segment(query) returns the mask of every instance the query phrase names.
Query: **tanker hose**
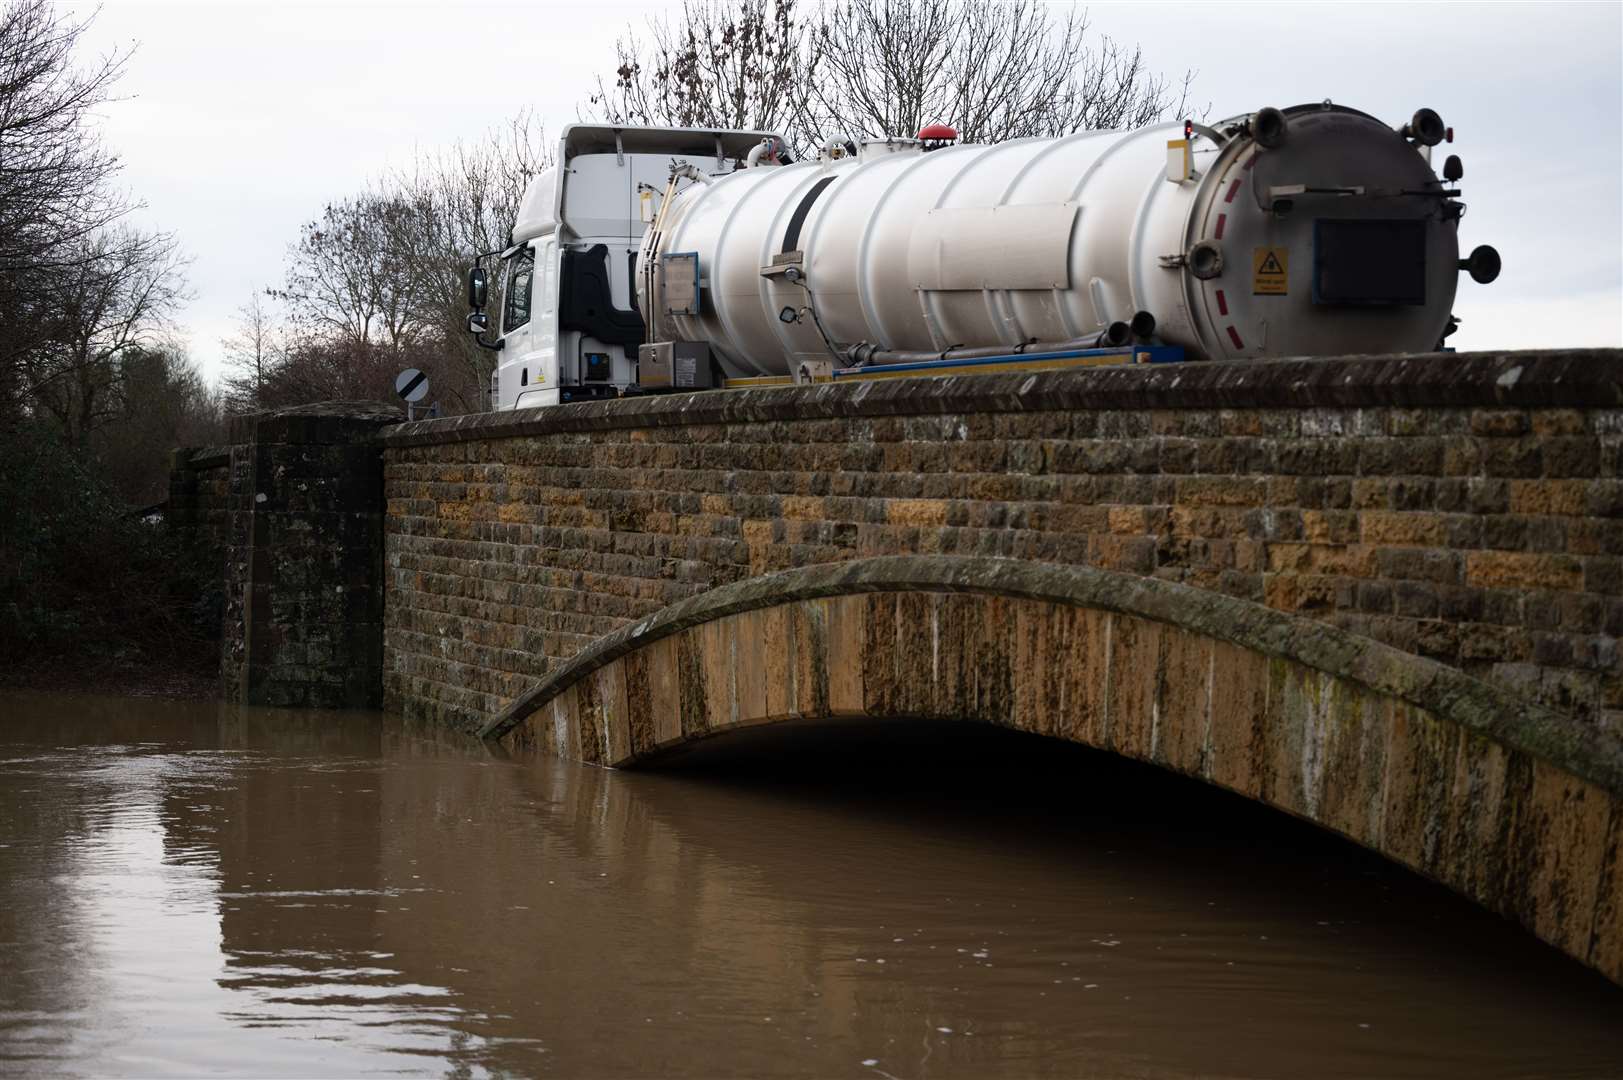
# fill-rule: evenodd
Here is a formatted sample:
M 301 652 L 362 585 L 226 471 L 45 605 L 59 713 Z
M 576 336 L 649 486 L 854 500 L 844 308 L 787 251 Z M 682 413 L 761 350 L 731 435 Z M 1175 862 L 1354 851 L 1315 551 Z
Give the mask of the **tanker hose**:
M 751 149 L 746 159 L 746 168 L 754 168 L 759 166 L 764 159 L 777 164 L 779 152 L 779 141 L 774 137 L 767 137 Z
M 673 179 L 679 177 L 708 185 L 715 181 L 712 177 L 686 162 L 681 162 L 672 168 Z
M 822 148 L 824 161 L 836 160 L 842 157 L 855 156 L 856 152 L 854 144 L 848 135 L 841 134 L 835 134 L 826 139 Z

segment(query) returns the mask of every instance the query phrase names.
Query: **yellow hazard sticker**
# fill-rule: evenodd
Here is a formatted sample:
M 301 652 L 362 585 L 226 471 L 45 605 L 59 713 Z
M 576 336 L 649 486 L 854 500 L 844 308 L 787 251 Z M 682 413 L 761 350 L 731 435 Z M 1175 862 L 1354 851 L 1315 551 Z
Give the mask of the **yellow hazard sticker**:
M 1253 251 L 1253 295 L 1288 295 L 1288 249 L 1284 247 L 1255 247 Z
M 1193 174 L 1191 144 L 1187 138 L 1167 141 L 1167 181 L 1172 182 L 1181 182 L 1191 179 Z

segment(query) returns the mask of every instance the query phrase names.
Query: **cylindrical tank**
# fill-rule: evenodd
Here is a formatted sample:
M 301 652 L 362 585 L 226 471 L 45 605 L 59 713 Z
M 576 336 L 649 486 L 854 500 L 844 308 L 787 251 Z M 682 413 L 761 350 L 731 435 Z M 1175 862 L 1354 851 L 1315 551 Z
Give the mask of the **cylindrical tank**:
M 1459 270 L 1457 226 L 1461 208 L 1418 148 L 1442 137 L 1441 121 L 1427 109 L 1400 130 L 1354 110 L 1325 103 L 1262 112 L 1194 131 L 1185 157 L 1184 124 L 925 150 L 911 139 L 868 142 L 853 156 L 785 166 L 751 168 L 677 190 L 644 241 L 642 303 L 654 340 L 707 341 L 731 375 L 786 374 L 806 361 L 879 362 L 966 348 L 1078 343 L 1145 310 L 1154 316 L 1156 339 L 1208 359 L 1423 350 L 1435 347 L 1447 328 Z

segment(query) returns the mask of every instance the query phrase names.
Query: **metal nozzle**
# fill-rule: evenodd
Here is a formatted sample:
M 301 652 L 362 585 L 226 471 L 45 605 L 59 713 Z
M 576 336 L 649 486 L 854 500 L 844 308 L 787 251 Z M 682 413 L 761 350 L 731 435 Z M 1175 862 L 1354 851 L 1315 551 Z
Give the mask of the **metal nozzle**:
M 1192 275 L 1198 279 L 1207 280 L 1217 277 L 1222 273 L 1224 262 L 1220 246 L 1213 240 L 1201 240 L 1192 246 L 1187 256 L 1186 261 Z
M 1248 126 L 1250 134 L 1259 145 L 1266 149 L 1275 149 L 1284 143 L 1288 134 L 1288 121 L 1284 113 L 1274 107 L 1263 107 L 1250 120 Z
M 1129 327 L 1133 340 L 1139 343 L 1149 343 L 1153 337 L 1156 327 L 1156 321 L 1153 315 L 1147 311 L 1139 311 L 1131 319 Z
M 1447 128 L 1438 113 L 1428 108 L 1421 108 L 1415 112 L 1409 123 L 1401 131 L 1403 137 L 1411 139 L 1423 146 L 1431 147 L 1442 143 L 1447 133 Z

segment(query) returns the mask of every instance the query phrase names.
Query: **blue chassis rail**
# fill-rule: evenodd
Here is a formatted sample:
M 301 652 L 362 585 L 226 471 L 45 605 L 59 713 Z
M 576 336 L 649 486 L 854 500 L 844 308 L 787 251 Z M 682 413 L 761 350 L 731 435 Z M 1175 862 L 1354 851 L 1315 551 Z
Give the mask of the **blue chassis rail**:
M 1013 353 L 995 356 L 937 360 L 892 364 L 876 364 L 857 368 L 837 369 L 832 373 L 835 380 L 884 373 L 949 371 L 954 368 L 1027 364 L 1040 361 L 1075 359 L 1096 359 L 1105 362 L 1118 358 L 1120 363 L 1163 363 L 1184 361 L 1185 357 L 1182 346 L 1146 346 L 1055 351 L 1036 353 Z

